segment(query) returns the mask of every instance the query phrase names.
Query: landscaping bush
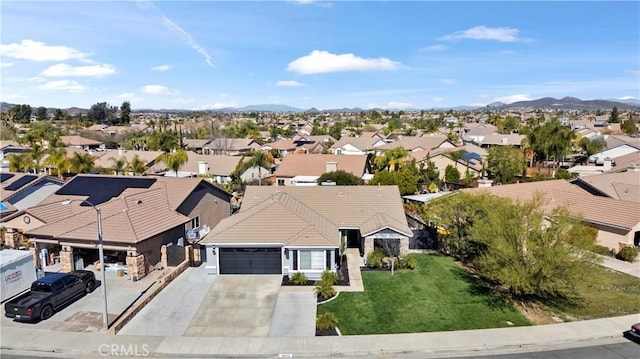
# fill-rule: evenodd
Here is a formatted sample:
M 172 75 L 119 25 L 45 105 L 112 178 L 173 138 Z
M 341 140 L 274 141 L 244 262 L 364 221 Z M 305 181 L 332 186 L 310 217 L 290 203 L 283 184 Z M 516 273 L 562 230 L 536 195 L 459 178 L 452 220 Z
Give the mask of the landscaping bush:
M 331 330 L 335 329 L 338 323 L 338 321 L 334 313 L 330 312 L 325 312 L 325 313 L 318 315 L 316 319 L 316 330 L 324 331 L 325 330 Z
M 412 255 L 407 255 L 399 260 L 397 265 L 399 269 L 407 269 L 412 270 L 416 269 L 417 265 L 417 259 Z
M 331 282 L 321 280 L 321 281 L 317 283 L 314 289 L 314 293 L 319 297 L 319 299 L 325 300 L 330 298 L 336 295 L 336 291 L 332 284 L 329 283 Z
M 383 261 L 386 256 L 386 251 L 385 253 L 384 249 L 378 247 L 378 248 L 373 249 L 375 250 L 371 252 L 367 255 L 367 265 L 372 267 L 381 268 L 383 264 Z
M 630 262 L 633 262 L 638 255 L 638 249 L 634 247 L 624 247 L 616 254 L 616 258 L 622 260 Z
M 324 282 L 329 283 L 329 285 L 335 285 L 339 280 L 338 274 L 336 272 L 328 271 L 330 270 L 325 270 L 321 275 L 321 281 Z
M 599 245 L 595 245 L 592 250 L 595 253 L 602 255 L 609 256 L 613 256 L 612 251 L 611 249 L 605 246 Z
M 296 285 L 304 285 L 306 284 L 308 280 L 306 276 L 303 272 L 297 272 L 292 275 L 291 276 L 291 283 L 295 284 Z

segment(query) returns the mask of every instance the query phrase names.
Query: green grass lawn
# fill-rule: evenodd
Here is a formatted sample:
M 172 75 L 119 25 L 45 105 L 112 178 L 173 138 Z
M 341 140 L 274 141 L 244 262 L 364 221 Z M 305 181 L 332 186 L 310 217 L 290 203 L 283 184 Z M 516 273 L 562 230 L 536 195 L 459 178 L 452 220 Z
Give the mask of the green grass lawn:
M 555 312 L 566 319 L 590 319 L 626 315 L 640 312 L 640 279 L 629 275 L 619 273 L 614 271 L 594 264 L 593 268 L 586 281 L 579 283 L 577 288 L 578 294 L 582 299 L 577 302 L 549 302 L 543 303 Z
M 501 300 L 499 296 L 485 289 L 479 281 L 471 277 L 448 256 L 426 255 L 416 255 L 419 267 L 414 271 L 401 270 L 392 275 L 388 272 L 362 272 L 365 291 L 360 293 L 342 292 L 339 297 L 328 303 L 318 305 L 318 314 L 329 312 L 335 313 L 339 322 L 338 326 L 343 334 L 376 334 L 422 332 L 488 328 L 508 326 L 507 321 L 512 321 L 516 326 L 529 325 L 529 321 L 510 304 Z

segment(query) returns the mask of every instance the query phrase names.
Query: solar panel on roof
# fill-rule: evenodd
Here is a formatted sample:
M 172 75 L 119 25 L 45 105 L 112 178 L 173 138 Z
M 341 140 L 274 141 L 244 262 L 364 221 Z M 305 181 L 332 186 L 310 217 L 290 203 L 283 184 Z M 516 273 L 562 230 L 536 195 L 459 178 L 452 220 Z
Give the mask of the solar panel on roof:
M 108 201 L 112 198 L 120 195 L 126 188 L 141 188 L 145 189 L 151 187 L 155 182 L 156 178 L 124 177 L 119 178 L 113 177 L 89 177 L 81 176 L 75 178 L 59 189 L 55 194 L 60 195 L 88 196 L 87 201 L 92 203 L 94 206 Z M 83 202 L 82 205 L 90 205 Z
M 0 173 L 0 183 L 1 183 L 13 177 L 14 175 L 15 174 L 7 173 Z
M 18 190 L 19 189 L 38 178 L 38 176 L 30 175 L 24 175 L 24 176 L 20 178 L 8 185 L 8 186 L 4 187 L 5 190 L 14 191 Z

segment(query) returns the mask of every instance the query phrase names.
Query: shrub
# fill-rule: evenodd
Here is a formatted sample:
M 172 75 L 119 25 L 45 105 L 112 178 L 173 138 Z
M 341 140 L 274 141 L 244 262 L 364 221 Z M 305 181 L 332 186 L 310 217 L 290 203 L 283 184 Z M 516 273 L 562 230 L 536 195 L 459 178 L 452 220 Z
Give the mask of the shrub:
M 415 257 L 416 256 L 408 255 L 403 258 L 401 258 L 398 262 L 398 268 L 403 269 L 407 269 L 412 270 L 416 269 L 417 265 L 417 261 Z
M 605 246 L 599 245 L 595 245 L 592 250 L 595 253 L 602 255 L 609 256 L 613 256 L 612 251 L 611 249 Z
M 337 273 L 328 270 L 324 270 L 321 276 L 321 282 L 325 282 L 329 284 L 330 285 L 334 285 L 338 282 L 339 278 Z
M 616 254 L 616 258 L 622 260 L 630 262 L 633 262 L 638 255 L 638 249 L 634 247 L 624 247 Z
M 338 323 L 338 321 L 334 313 L 330 312 L 325 312 L 325 313 L 318 315 L 316 319 L 316 329 L 319 330 L 331 330 L 335 329 Z
M 291 277 L 290 279 L 292 284 L 299 285 L 304 285 L 306 284 L 308 280 L 306 276 L 303 272 L 295 272 Z
M 324 281 L 319 281 L 316 285 L 314 289 L 314 293 L 318 296 L 319 296 L 324 300 L 328 299 L 336 295 L 336 291 L 332 284 L 328 282 Z
M 367 255 L 367 265 L 378 268 L 382 267 L 383 263 L 383 259 L 386 257 L 386 253 L 383 249 L 378 247 L 378 248 L 373 249 L 375 250 L 371 252 Z

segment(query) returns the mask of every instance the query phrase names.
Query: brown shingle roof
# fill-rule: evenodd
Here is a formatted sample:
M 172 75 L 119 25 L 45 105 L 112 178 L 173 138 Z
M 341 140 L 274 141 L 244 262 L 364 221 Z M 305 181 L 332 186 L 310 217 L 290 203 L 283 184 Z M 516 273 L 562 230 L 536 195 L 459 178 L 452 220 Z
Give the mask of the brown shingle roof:
M 60 142 L 68 146 L 84 146 L 97 145 L 101 145 L 104 143 L 102 142 L 85 138 L 81 136 L 76 135 L 73 135 L 69 136 L 60 136 L 59 141 L 60 139 Z
M 391 150 L 400 147 L 404 148 L 406 150 L 411 151 L 423 149 L 424 150 L 428 150 L 436 148 L 442 145 L 443 143 L 449 140 L 444 136 L 426 136 L 420 137 L 410 136 L 406 136 L 401 138 L 396 141 L 377 147 L 377 150 Z
M 314 176 L 319 176 L 327 172 L 327 162 L 337 162 L 337 169 L 345 171 L 354 175 L 360 178 L 367 172 L 367 155 L 345 155 L 323 154 L 290 154 L 285 156 L 275 172 L 276 177 Z

